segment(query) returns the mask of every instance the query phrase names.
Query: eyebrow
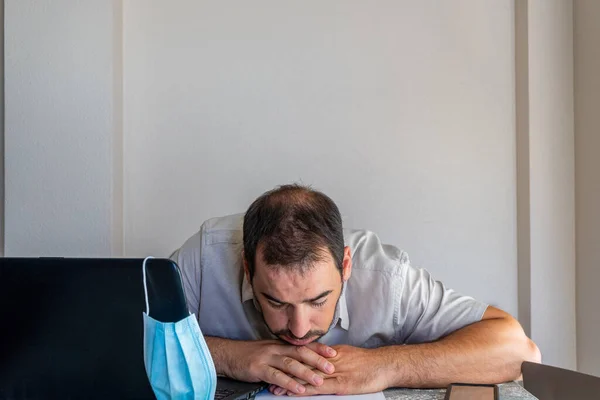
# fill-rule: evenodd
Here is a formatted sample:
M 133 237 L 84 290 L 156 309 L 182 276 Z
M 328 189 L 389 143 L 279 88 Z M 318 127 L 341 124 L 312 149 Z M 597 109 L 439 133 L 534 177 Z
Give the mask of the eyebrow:
M 304 303 L 309 303 L 317 301 L 325 297 L 333 292 L 333 290 L 328 290 L 311 299 L 306 299 L 301 302 Z M 274 297 L 267 294 L 268 293 L 261 292 L 262 295 L 268 299 L 274 302 L 282 304 L 290 304 L 285 302 L 284 302 Z

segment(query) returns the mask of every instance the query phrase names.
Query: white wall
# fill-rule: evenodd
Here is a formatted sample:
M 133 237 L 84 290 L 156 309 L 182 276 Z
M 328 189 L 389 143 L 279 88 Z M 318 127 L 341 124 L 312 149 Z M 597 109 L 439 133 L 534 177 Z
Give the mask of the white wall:
M 141 1 L 12 1 L 6 1 L 6 220 L 6 255 L 166 255 L 185 240 L 207 217 L 244 210 L 253 198 L 277 184 L 301 180 L 327 192 L 338 202 L 349 226 L 370 228 L 410 252 L 414 263 L 426 267 L 447 284 L 517 314 L 517 299 L 529 330 L 541 346 L 546 362 L 572 368 L 575 360 L 574 310 L 573 195 L 572 24 L 570 1 L 515 1 L 526 6 L 525 33 L 516 38 L 513 1 L 409 2 L 289 2 L 265 1 L 259 4 Z M 527 206 L 527 218 L 517 221 L 516 208 L 517 162 L 516 152 L 526 155 L 526 197 L 518 202 Z M 525 147 L 515 125 L 516 90 L 526 93 Z M 515 43 L 525 45 L 527 86 L 515 82 Z M 594 290 L 590 286 L 579 299 L 580 328 L 589 329 L 598 326 L 580 320 L 589 310 L 582 306 Z M 588 268 L 580 268 L 579 280 L 594 278 L 594 257 L 588 247 Z M 517 296 L 517 230 L 520 250 L 526 248 L 527 263 L 519 262 L 520 284 Z M 585 128 L 596 115 L 589 112 L 577 120 Z M 584 227 L 587 237 L 597 237 L 596 231 Z M 589 344 L 594 332 L 579 335 Z M 591 173 L 578 174 L 578 179 L 591 179 Z
M 575 127 L 576 131 L 575 144 L 576 159 L 577 251 L 577 328 L 578 370 L 600 377 L 600 314 L 597 309 L 600 304 L 600 293 L 598 289 L 600 282 L 600 208 L 600 160 L 598 156 L 600 149 L 600 77 L 598 73 L 600 69 L 600 2 L 593 0 L 579 0 L 574 2 L 575 86 Z
M 512 2 L 482 2 L 477 0 L 448 3 L 399 1 L 361 2 L 291 2 L 265 1 L 258 3 L 174 1 L 125 1 L 124 18 L 125 255 L 168 254 L 198 229 L 204 218 L 243 211 L 256 196 L 278 184 L 302 180 L 329 194 L 339 204 L 348 226 L 368 228 L 408 251 L 415 264 L 426 267 L 451 286 L 517 313 L 517 285 L 515 204 L 514 49 Z
M 5 185 L 6 189 L 5 228 L 5 254 L 9 256 L 41 255 L 46 256 L 107 256 L 112 254 L 113 157 L 115 122 L 113 113 L 114 67 L 114 31 L 121 20 L 115 19 L 115 2 L 100 0 L 81 2 L 65 0 L 6 0 L 5 5 Z
M 573 99 L 573 12 L 571 3 L 560 0 L 533 0 L 526 2 L 517 2 L 516 14 L 517 56 L 516 62 L 517 80 L 517 174 L 518 179 L 519 304 L 520 315 L 526 328 L 542 351 L 544 363 L 576 369 L 575 273 L 574 134 Z
M 544 354 L 544 362 L 569 368 L 576 369 L 575 282 L 574 150 L 573 83 L 573 18 L 572 3 L 561 0 L 538 0 L 529 2 L 529 60 L 530 74 L 529 78 L 530 162 L 531 239 L 531 262 L 532 336 Z

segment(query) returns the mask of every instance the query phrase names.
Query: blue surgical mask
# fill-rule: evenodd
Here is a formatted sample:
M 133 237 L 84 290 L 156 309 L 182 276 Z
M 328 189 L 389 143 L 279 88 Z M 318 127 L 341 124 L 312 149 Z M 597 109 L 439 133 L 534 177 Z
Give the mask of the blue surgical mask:
M 146 311 L 143 315 L 144 325 L 144 361 L 147 374 L 153 390 L 158 400 L 181 399 L 210 400 L 214 399 L 217 378 L 213 361 L 195 316 L 191 314 L 182 320 L 174 323 L 162 323 L 150 317 L 150 313 L 146 280 L 146 262 L 150 257 L 143 261 L 143 279 L 146 303 Z

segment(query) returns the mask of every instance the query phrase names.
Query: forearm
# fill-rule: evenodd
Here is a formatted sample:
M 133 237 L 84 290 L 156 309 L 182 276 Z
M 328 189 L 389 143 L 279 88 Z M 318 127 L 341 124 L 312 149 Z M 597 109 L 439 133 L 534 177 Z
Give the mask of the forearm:
M 384 347 L 377 350 L 379 359 L 384 367 L 389 387 L 444 387 L 453 382 L 484 383 L 500 383 L 516 379 L 520 374 L 522 361 L 539 361 L 539 349 L 526 337 L 517 321 L 513 319 L 488 319 L 471 325 L 459 330 L 436 342 L 413 345 Z
M 217 374 L 222 376 L 231 377 L 235 377 L 236 361 L 235 354 L 243 354 L 244 345 L 248 342 L 214 337 L 205 337 L 206 342 L 211 354 Z
M 254 340 L 246 341 L 226 339 L 215 337 L 205 337 L 206 341 L 218 375 L 222 375 L 234 379 L 247 382 L 258 382 L 263 381 L 285 389 L 299 395 L 306 389 L 299 381 L 315 383 L 317 378 L 322 382 L 321 378 L 313 368 L 325 373 L 333 373 L 333 365 L 323 357 L 332 357 L 336 354 L 334 350 L 327 346 L 316 342 L 303 346 L 293 346 L 284 344 L 277 340 Z

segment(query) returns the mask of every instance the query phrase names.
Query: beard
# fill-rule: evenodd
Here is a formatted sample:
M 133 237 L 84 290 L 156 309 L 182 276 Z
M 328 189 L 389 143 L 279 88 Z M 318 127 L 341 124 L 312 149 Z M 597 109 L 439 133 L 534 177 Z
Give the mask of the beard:
M 307 334 L 300 338 L 295 336 L 290 330 L 286 329 L 273 332 L 269 327 L 272 334 L 273 334 L 283 341 L 287 341 L 285 337 L 291 338 L 292 340 L 303 341 L 309 339 L 314 339 L 311 341 L 316 341 L 326 334 L 327 334 L 328 330 L 327 331 L 317 330 L 310 330 Z

